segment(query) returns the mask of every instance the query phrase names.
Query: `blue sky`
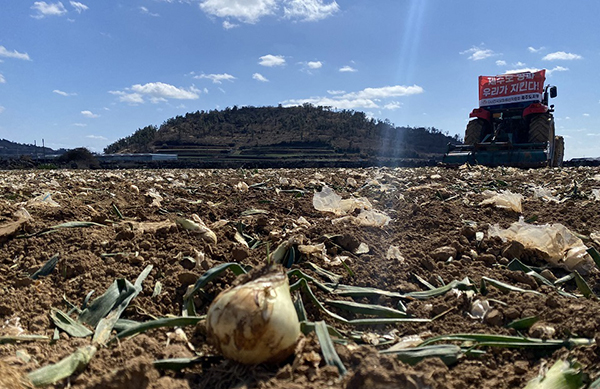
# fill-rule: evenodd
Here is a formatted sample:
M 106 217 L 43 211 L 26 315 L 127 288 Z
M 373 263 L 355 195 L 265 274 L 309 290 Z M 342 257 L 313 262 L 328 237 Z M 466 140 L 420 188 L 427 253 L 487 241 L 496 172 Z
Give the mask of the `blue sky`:
M 310 103 L 366 112 L 370 116 L 399 125 L 435 127 L 453 134 L 463 135 L 469 112 L 478 105 L 478 75 L 493 75 L 521 69 L 548 69 L 547 82 L 558 86 L 559 95 L 555 100 L 557 133 L 565 136 L 566 158 L 600 156 L 598 145 L 600 141 L 600 33 L 597 21 L 600 5 L 596 0 L 569 2 L 554 0 L 545 1 L 351 0 L 215 0 L 47 1 L 4 0 L 0 10 L 0 137 L 23 143 L 42 142 L 52 148 L 85 146 L 96 151 L 148 124 L 159 125 L 169 118 L 189 112 L 237 106 L 271 106 Z

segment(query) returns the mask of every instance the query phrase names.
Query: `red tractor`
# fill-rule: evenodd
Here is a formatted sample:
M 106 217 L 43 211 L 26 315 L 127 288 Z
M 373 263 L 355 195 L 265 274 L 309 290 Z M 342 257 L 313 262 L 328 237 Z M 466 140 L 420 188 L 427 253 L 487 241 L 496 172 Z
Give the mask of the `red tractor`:
M 443 162 L 448 165 L 458 165 L 466 163 L 494 166 L 538 167 L 543 166 L 562 166 L 564 152 L 564 142 L 563 137 L 555 135 L 555 127 L 553 114 L 554 106 L 548 104 L 549 99 L 557 96 L 557 86 L 544 85 L 545 79 L 545 69 L 537 72 L 527 72 L 494 76 L 479 76 L 479 108 L 474 109 L 470 115 L 470 120 L 467 126 L 463 145 L 449 145 L 448 153 L 443 157 Z

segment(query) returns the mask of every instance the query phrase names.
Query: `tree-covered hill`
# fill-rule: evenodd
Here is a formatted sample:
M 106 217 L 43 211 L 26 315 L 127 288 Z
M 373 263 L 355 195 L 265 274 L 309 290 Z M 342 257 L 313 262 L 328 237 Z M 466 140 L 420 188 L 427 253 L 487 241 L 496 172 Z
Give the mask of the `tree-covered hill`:
M 28 144 L 23 144 L 14 142 L 4 139 L 0 139 L 0 158 L 14 158 L 23 155 L 36 156 L 41 158 L 44 156 L 55 154 L 60 154 L 64 152 L 64 150 L 54 150 L 48 147 L 44 147 Z
M 370 119 L 362 112 L 347 110 L 335 111 L 326 107 L 317 107 L 307 104 L 294 107 L 234 107 L 223 110 L 199 111 L 168 119 L 160 127 L 150 126 L 139 129 L 134 133 L 106 147 L 104 153 L 167 152 L 171 150 L 209 149 L 230 153 L 260 154 L 265 150 L 271 153 L 278 151 L 282 153 L 291 150 L 307 150 L 326 149 L 337 154 L 377 156 L 383 158 L 430 158 L 443 154 L 449 142 L 458 143 L 458 137 L 451 137 L 434 128 L 396 127 L 389 122 Z

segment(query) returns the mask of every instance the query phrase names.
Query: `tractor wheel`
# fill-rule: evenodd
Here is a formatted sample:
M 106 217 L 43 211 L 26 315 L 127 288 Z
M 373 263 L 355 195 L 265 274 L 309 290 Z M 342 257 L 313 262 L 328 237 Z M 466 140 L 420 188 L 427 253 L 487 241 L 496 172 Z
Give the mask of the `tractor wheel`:
M 564 151 L 564 138 L 561 136 L 555 136 L 554 149 L 554 154 L 552 160 L 552 167 L 560 167 L 563 165 Z
M 469 121 L 466 129 L 464 141 L 464 144 L 469 145 L 473 145 L 481 141 L 483 134 L 485 121 L 480 118 Z
M 528 139 L 528 143 L 539 143 L 548 142 L 554 138 L 554 120 L 551 114 L 547 113 L 536 115 L 531 118 L 529 126 Z

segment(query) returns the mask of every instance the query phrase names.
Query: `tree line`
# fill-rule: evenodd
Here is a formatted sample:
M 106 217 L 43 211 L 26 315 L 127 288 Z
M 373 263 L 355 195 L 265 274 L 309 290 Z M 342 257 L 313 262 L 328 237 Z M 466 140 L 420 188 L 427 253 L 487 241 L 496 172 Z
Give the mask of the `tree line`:
M 165 147 L 182 146 L 226 146 L 231 148 L 260 147 L 278 145 L 291 145 L 321 143 L 341 152 L 378 153 L 384 156 L 392 156 L 410 151 L 416 154 L 444 154 L 448 143 L 459 143 L 461 139 L 433 127 L 397 127 L 387 120 L 383 121 L 367 117 L 364 112 L 349 110 L 337 110 L 327 107 L 305 104 L 301 106 L 287 107 L 278 106 L 274 107 L 229 107 L 223 110 L 216 110 L 191 112 L 168 119 L 159 127 L 151 125 L 139 129 L 132 134 L 113 143 L 104 149 L 104 153 L 153 152 Z

